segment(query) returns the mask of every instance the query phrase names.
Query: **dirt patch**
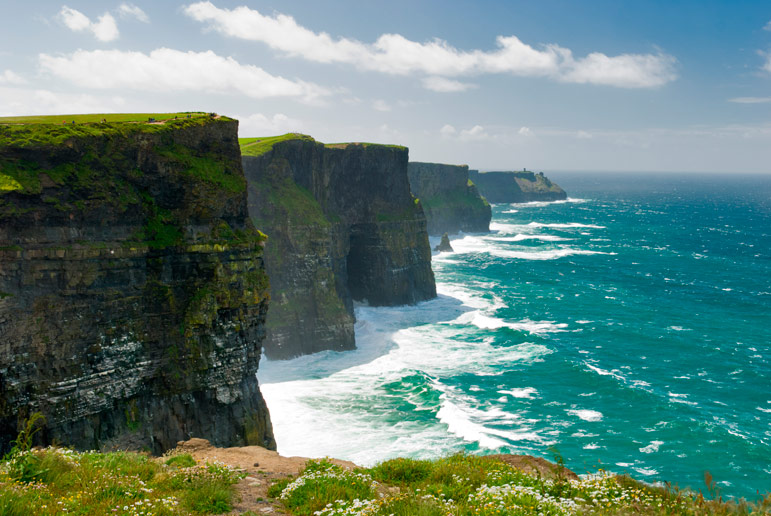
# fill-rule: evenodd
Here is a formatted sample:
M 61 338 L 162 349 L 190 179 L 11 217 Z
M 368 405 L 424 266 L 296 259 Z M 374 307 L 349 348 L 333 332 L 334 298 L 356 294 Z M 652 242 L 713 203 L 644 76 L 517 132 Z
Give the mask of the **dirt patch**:
M 309 459 L 305 457 L 284 457 L 273 451 L 257 446 L 222 448 L 213 447 L 206 439 L 193 438 L 187 441 L 178 442 L 177 448 L 180 452 L 188 453 L 198 461 L 221 462 L 245 471 L 249 474 L 236 485 L 240 501 L 235 502 L 233 516 L 249 511 L 259 514 L 289 515 L 279 500 L 268 497 L 267 492 L 272 484 L 288 476 L 297 476 Z M 355 463 L 334 459 L 328 460 L 347 469 L 353 469 L 357 467 Z
M 486 456 L 491 459 L 496 459 L 524 472 L 532 474 L 538 474 L 545 478 L 554 479 L 559 477 L 559 466 L 540 457 L 536 457 L 528 455 L 497 454 Z M 562 467 L 562 476 L 570 480 L 579 480 L 578 475 L 569 469 Z

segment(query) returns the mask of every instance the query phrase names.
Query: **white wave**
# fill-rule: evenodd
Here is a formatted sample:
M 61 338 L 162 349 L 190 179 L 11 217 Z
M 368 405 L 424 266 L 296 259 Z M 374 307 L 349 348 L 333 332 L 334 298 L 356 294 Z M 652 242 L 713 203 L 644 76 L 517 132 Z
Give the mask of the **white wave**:
M 519 331 L 525 331 L 534 334 L 564 332 L 568 325 L 565 323 L 557 323 L 553 321 L 532 321 L 527 319 L 517 322 L 508 322 L 501 319 L 486 315 L 479 311 L 474 311 L 463 314 L 452 323 L 470 324 L 482 329 L 489 329 L 508 328 Z
M 523 388 L 514 388 L 506 390 L 498 390 L 498 393 L 503 394 L 509 395 L 515 398 L 526 399 L 532 399 L 534 395 L 538 392 L 536 388 L 530 387 Z
M 552 260 L 574 255 L 614 255 L 617 253 L 613 253 L 567 248 L 559 248 L 550 250 L 538 251 L 511 251 L 494 249 L 487 252 L 493 256 L 504 258 L 511 258 L 529 260 Z
M 662 441 L 652 441 L 650 444 L 644 447 L 639 449 L 640 452 L 648 454 L 657 452 L 659 451 L 659 447 L 665 442 Z
M 493 449 L 507 445 L 509 442 L 528 441 L 543 443 L 544 439 L 524 425 L 518 430 L 504 430 L 487 426 L 483 423 L 503 424 L 510 427 L 519 419 L 516 415 L 505 413 L 497 409 L 486 411 L 472 408 L 459 401 L 451 401 L 452 394 L 445 392 L 440 396 L 441 406 L 437 414 L 437 418 L 448 427 L 449 432 L 468 442 L 476 442 L 484 448 Z
M 591 443 L 584 446 L 583 445 L 583 449 L 590 450 L 592 450 L 600 448 L 600 446 L 595 443 Z
M 511 214 L 518 213 L 519 210 L 513 209 L 508 210 L 502 211 L 503 214 Z
M 588 202 L 588 199 L 574 198 L 567 198 L 567 199 L 551 201 L 534 201 L 523 203 L 512 203 L 513 206 L 517 206 L 522 208 L 537 207 L 544 207 L 550 205 L 556 204 L 581 203 Z
M 598 411 L 586 409 L 571 409 L 567 410 L 568 414 L 576 416 L 585 421 L 593 422 L 597 422 L 603 420 L 603 414 Z
M 687 328 L 679 326 L 671 326 L 667 327 L 667 330 L 676 331 L 693 331 L 689 328 Z
M 756 407 L 757 410 L 767 413 L 771 413 L 771 409 L 769 409 L 761 407 Z
M 606 226 L 597 225 L 593 224 L 573 223 L 552 223 L 530 222 L 527 227 L 542 228 L 540 227 L 559 229 L 572 229 L 576 228 L 599 229 L 605 229 Z
M 493 240 L 503 242 L 516 242 L 530 240 L 536 240 L 549 242 L 566 241 L 573 240 L 571 239 L 553 235 L 531 234 L 518 234 L 513 237 L 495 237 Z
M 645 468 L 639 467 L 641 468 L 633 468 L 635 471 L 643 475 L 648 476 L 657 475 L 658 471 L 652 468 Z

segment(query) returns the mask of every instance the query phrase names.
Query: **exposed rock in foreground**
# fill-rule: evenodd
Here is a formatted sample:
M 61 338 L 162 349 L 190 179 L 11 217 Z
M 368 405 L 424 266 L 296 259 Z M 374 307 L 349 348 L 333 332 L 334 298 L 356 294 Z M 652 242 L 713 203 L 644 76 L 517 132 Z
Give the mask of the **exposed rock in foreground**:
M 82 449 L 145 448 L 159 453 L 194 435 L 224 446 L 255 444 L 275 448 L 268 412 L 255 380 L 268 302 L 268 281 L 262 262 L 262 238 L 249 219 L 235 120 L 200 117 L 157 124 L 28 125 L 0 127 L 0 407 L 0 448 L 6 448 L 17 433 L 20 420 L 39 410 L 47 420 L 40 437 L 43 443 L 56 442 Z
M 413 304 L 436 296 L 426 224 L 421 205 L 411 196 L 407 174 L 408 151 L 404 147 L 368 144 L 325 145 L 303 135 L 290 134 L 282 137 L 242 140 L 243 164 L 249 187 L 249 212 L 256 224 L 268 234 L 265 259 L 272 286 L 272 301 L 268 319 L 268 333 L 264 346 L 266 357 L 284 359 L 325 350 L 346 350 L 354 348 L 353 301 L 363 301 L 373 305 Z
M 455 234 L 459 232 L 488 232 L 491 218 L 491 208 L 486 199 L 482 197 L 474 184 L 469 178 L 469 170 L 467 165 L 449 165 L 432 163 L 410 162 L 409 167 L 410 186 L 414 195 L 419 198 L 425 212 L 429 235 L 440 235 L 444 233 Z
M 489 202 L 496 203 L 517 203 L 539 201 L 548 201 L 563 200 L 568 197 L 564 190 L 541 173 L 535 173 L 527 171 L 513 172 L 480 172 L 476 170 L 469 170 L 469 176 Z

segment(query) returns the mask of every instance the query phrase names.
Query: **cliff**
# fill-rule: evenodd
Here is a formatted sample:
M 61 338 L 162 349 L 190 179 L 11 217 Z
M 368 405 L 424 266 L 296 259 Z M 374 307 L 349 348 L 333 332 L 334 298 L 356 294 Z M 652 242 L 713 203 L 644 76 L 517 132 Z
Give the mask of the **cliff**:
M 253 219 L 268 235 L 265 258 L 272 285 L 273 302 L 268 317 L 268 333 L 264 346 L 266 357 L 282 359 L 324 350 L 354 349 L 353 300 L 376 305 L 412 304 L 435 297 L 436 292 L 425 220 L 420 203 L 411 196 L 407 174 L 408 150 L 402 147 L 368 144 L 324 145 L 307 136 L 290 134 L 282 137 L 259 139 L 242 139 L 243 165 L 249 187 L 249 212 Z
M 460 232 L 488 232 L 491 218 L 491 209 L 489 203 L 482 197 L 474 184 L 469 178 L 469 170 L 467 165 L 449 165 L 432 163 L 410 162 L 408 167 L 410 186 L 414 195 L 419 198 L 424 210 L 429 234 L 433 235 L 452 234 Z
M 83 449 L 120 447 L 143 448 L 159 453 L 194 435 L 225 445 L 257 444 L 275 448 L 268 412 L 258 387 L 256 376 L 268 302 L 268 281 L 262 261 L 263 239 L 248 217 L 246 191 L 237 139 L 237 121 L 199 116 L 156 123 L 42 124 L 0 125 L 0 448 L 6 448 L 22 418 L 39 411 L 47 418 L 39 439 L 44 443 L 57 442 Z
M 469 170 L 469 176 L 489 202 L 496 203 L 517 203 L 537 201 L 551 201 L 567 199 L 567 195 L 564 190 L 541 173 L 535 173 L 527 171 L 515 172 L 480 172 L 476 170 Z

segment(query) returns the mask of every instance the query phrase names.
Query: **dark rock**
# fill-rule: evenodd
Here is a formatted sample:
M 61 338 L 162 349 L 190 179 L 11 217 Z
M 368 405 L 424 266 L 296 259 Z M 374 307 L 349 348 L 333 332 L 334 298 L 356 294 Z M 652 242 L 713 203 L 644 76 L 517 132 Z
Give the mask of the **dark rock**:
M 511 172 L 480 172 L 476 170 L 469 170 L 469 176 L 489 202 L 496 203 L 518 203 L 538 201 L 548 201 L 563 200 L 568 197 L 564 190 L 541 173 L 534 173 L 529 171 Z
M 368 144 L 346 144 L 327 146 L 300 135 L 274 144 L 261 155 L 242 157 L 249 188 L 249 209 L 254 222 L 267 233 L 266 264 L 273 288 L 271 310 L 268 316 L 268 336 L 263 347 L 267 357 L 281 359 L 324 350 L 354 349 L 353 300 L 365 301 L 372 305 L 395 305 L 416 303 L 436 296 L 425 218 L 421 207 L 411 195 L 407 175 L 407 148 Z
M 435 245 L 434 251 L 441 252 L 454 252 L 454 250 L 451 246 L 448 234 L 444 233 L 441 238 L 440 242 L 436 247 Z
M 491 218 L 491 208 L 486 199 L 480 195 L 475 185 L 469 178 L 469 170 L 467 165 L 450 165 L 431 163 L 409 162 L 409 177 L 412 193 L 419 198 L 425 212 L 429 235 L 439 235 L 446 233 L 455 234 L 459 232 L 488 232 Z
M 193 436 L 205 438 L 220 446 L 255 444 L 275 448 L 269 416 L 256 379 L 268 303 L 268 281 L 262 261 L 263 240 L 249 218 L 235 120 L 206 118 L 157 125 L 131 124 L 100 125 L 102 133 L 84 126 L 45 129 L 0 127 L 0 173 L 17 174 L 25 186 L 0 194 L 0 446 L 6 450 L 23 419 L 34 412 L 41 412 L 47 421 L 39 436 L 41 445 L 55 442 L 82 449 L 141 448 L 160 453 Z M 52 140 L 45 144 L 24 136 L 31 130 L 44 131 Z

